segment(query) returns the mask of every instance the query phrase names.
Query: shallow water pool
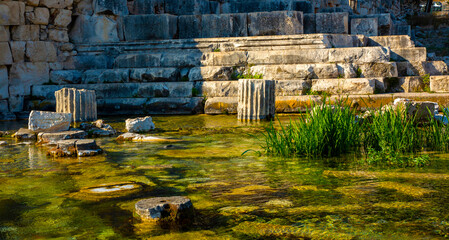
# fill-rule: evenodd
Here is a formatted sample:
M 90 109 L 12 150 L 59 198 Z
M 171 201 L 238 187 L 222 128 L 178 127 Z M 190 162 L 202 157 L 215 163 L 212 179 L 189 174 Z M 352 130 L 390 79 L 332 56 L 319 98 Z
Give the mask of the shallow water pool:
M 274 239 L 279 238 L 338 239 L 443 239 L 449 236 L 449 155 L 431 154 L 432 164 L 424 168 L 392 169 L 368 168 L 357 163 L 357 154 L 351 154 L 339 159 L 284 159 L 259 156 L 260 149 L 258 140 L 265 123 L 244 124 L 238 123 L 235 116 L 216 116 L 197 115 L 193 116 L 160 116 L 153 119 L 158 129 L 154 135 L 167 136 L 183 140 L 175 143 L 116 143 L 113 138 L 97 139 L 98 144 L 105 150 L 105 154 L 95 157 L 79 158 L 52 158 L 47 156 L 45 147 L 19 144 L 10 139 L 5 139 L 11 144 L 0 148 L 0 239 L 233 239 Z M 134 211 L 134 204 L 143 198 L 182 195 L 190 198 L 195 208 L 195 220 L 191 226 L 183 229 L 161 229 L 157 226 L 140 221 Z M 121 131 L 124 127 L 123 118 L 109 118 L 105 121 Z M 25 123 L 2 124 L 1 129 L 16 129 Z M 97 188 L 107 190 L 90 193 L 85 189 L 95 189 L 97 185 L 110 186 Z M 128 191 L 122 194 L 102 196 L 94 194 L 112 194 L 117 189 Z M 283 122 L 296 116 L 280 116 Z M 139 186 L 138 190 L 132 191 L 131 186 Z

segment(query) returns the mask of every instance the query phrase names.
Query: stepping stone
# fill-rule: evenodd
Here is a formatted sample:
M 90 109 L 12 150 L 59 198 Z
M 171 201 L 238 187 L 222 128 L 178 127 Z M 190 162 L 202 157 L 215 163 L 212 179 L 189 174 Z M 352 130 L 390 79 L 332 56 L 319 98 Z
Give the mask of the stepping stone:
M 5 141 L 0 141 L 0 146 L 4 146 L 9 144 Z
M 96 201 L 104 200 L 130 196 L 138 193 L 143 190 L 143 184 L 139 183 L 128 181 L 130 182 L 117 182 L 97 185 L 83 188 L 79 191 L 70 195 L 72 196 L 70 197 L 81 200 Z
M 96 141 L 92 139 L 71 139 L 67 140 L 61 140 L 57 142 L 57 147 L 53 148 L 48 151 L 48 155 L 56 157 L 78 156 L 79 157 L 94 156 L 102 153 L 103 151 L 96 143 Z
M 21 128 L 13 135 L 17 140 L 22 141 L 35 141 L 37 138 L 35 133 L 31 130 L 23 128 Z
M 173 139 L 161 138 L 159 137 L 149 136 L 133 133 L 129 133 L 129 132 L 121 135 L 116 138 L 116 141 L 126 141 L 145 142 L 177 142 L 181 140 Z
M 83 139 L 86 137 L 87 133 L 81 130 L 75 130 L 71 131 L 66 131 L 54 133 L 39 133 L 38 136 L 39 143 L 43 143 L 54 144 L 61 140 L 74 139 Z
M 173 196 L 171 197 L 158 197 L 146 199 L 141 200 L 135 204 L 135 208 L 137 213 L 142 219 L 151 221 L 155 221 L 163 226 L 170 225 L 178 225 L 186 224 L 192 222 L 193 218 L 193 205 L 190 199 L 182 196 Z

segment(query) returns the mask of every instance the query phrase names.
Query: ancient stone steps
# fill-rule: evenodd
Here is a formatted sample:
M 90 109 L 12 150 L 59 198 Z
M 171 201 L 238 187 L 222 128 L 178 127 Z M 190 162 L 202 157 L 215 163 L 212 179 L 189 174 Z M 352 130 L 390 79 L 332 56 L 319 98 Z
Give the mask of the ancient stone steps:
M 47 85 L 37 85 L 32 87 L 32 98 L 53 100 L 55 99 L 54 92 L 64 88 L 73 88 L 80 89 L 95 90 L 97 99 L 129 98 L 188 98 L 192 97 L 192 90 L 194 86 L 192 82 L 154 82 L 150 83 L 118 83 L 96 84 Z
M 392 94 L 357 95 L 335 95 L 328 98 L 329 101 L 343 100 L 350 104 L 358 107 L 363 110 L 370 108 L 379 108 L 393 102 L 396 98 L 405 98 L 420 101 L 429 101 L 436 102 L 441 106 L 449 106 L 449 93 L 396 93 Z M 301 96 L 276 96 L 276 113 L 294 113 L 303 112 L 311 109 L 313 103 L 318 104 L 322 103 L 323 97 L 316 95 L 305 95 Z M 220 114 L 229 113 L 233 114 L 237 113 L 238 97 L 215 97 L 213 98 L 208 98 L 205 104 L 205 114 Z
M 203 112 L 203 102 L 204 98 L 200 97 L 166 97 L 158 98 L 160 97 L 146 98 L 135 97 L 133 98 L 117 98 L 97 99 L 97 109 L 99 115 L 140 115 L 147 114 L 195 114 Z M 33 100 L 24 103 L 30 108 L 36 108 L 36 105 L 42 105 L 42 109 L 54 111 L 56 105 L 55 100 Z
M 77 44 L 76 49 L 79 55 L 96 55 L 108 53 L 141 53 L 145 52 L 149 53 L 160 52 L 177 52 L 180 50 L 194 50 L 202 52 L 207 52 L 220 51 L 224 52 L 229 51 L 246 51 L 269 50 L 277 50 L 321 48 L 342 48 L 351 47 L 378 46 L 394 48 L 411 48 L 416 47 L 410 37 L 405 35 L 387 36 L 378 36 L 366 37 L 362 35 L 334 34 L 301 34 L 299 35 L 261 36 L 243 37 L 204 38 L 190 39 L 154 40 L 129 42 L 105 43 Z

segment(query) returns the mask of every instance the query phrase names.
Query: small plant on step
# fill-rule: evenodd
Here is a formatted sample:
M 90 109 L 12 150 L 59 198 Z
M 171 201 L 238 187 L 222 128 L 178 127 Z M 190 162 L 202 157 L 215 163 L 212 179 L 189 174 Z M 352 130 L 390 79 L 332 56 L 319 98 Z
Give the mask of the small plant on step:
M 217 48 L 213 49 L 213 52 L 221 52 L 221 49 L 220 48 Z
M 199 92 L 197 88 L 193 87 L 192 90 L 192 97 L 197 97 L 199 94 Z
M 358 68 L 357 68 L 356 72 L 356 76 L 357 78 L 361 78 L 363 74 L 362 69 Z
M 423 91 L 427 92 L 431 92 L 430 87 L 430 75 L 428 74 L 427 74 L 420 76 L 420 77 L 423 83 Z

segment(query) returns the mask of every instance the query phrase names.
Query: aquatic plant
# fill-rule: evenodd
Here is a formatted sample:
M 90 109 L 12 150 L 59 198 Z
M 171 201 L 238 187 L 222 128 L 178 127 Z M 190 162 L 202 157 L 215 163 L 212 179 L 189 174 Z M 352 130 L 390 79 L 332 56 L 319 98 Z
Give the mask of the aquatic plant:
M 341 101 L 334 106 L 325 105 L 325 100 L 322 105 L 316 105 L 309 114 L 305 115 L 285 126 L 280 123 L 280 129 L 276 129 L 274 123 L 271 123 L 264 133 L 265 142 L 262 146 L 268 154 L 284 156 L 284 157 L 296 155 L 309 157 L 332 156 L 336 156 L 349 152 L 357 147 L 360 141 L 360 124 L 357 123 L 354 110 L 346 106 Z

